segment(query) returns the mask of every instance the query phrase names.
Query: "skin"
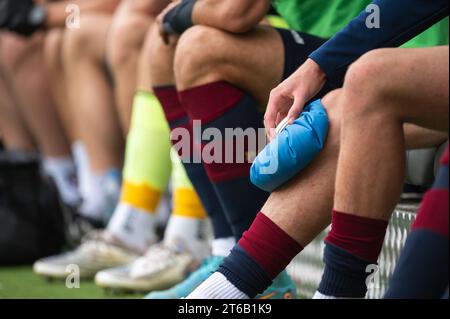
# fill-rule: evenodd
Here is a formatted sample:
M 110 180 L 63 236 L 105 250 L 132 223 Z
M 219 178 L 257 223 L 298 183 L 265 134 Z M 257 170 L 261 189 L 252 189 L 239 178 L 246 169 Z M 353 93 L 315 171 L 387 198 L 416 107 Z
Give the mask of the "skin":
M 262 210 L 264 214 L 300 244 L 305 247 L 328 226 L 331 220 L 331 213 L 334 203 L 335 188 L 337 165 L 341 144 L 342 120 L 344 116 L 343 95 L 344 90 L 340 89 L 332 92 L 325 96 L 322 101 L 327 110 L 330 121 L 330 131 L 324 149 L 310 165 L 289 183 L 272 193 Z M 418 149 L 436 146 L 444 142 L 448 138 L 447 134 L 419 127 L 415 125 L 406 124 L 401 134 L 404 138 L 407 149 Z M 401 194 L 397 194 L 396 202 Z
M 2 134 L 2 140 L 7 150 L 14 150 L 35 151 L 35 146 L 32 137 L 23 119 L 13 95 L 11 95 L 10 89 L 0 70 L 0 96 L 2 97 L 0 101 L 0 130 Z
M 54 102 L 49 91 L 48 75 L 43 62 L 43 34 L 39 33 L 28 39 L 21 38 L 9 33 L 2 33 L 1 38 L 2 45 L 0 53 L 4 78 L 8 86 L 10 94 L 15 104 L 19 109 L 24 123 L 36 142 L 37 148 L 42 152 L 44 156 L 53 157 L 63 157 L 70 156 L 70 149 L 68 140 L 54 107 Z
M 243 35 L 234 35 L 206 26 L 194 26 L 185 32 L 180 39 L 172 38 L 165 50 L 175 49 L 174 69 L 177 88 L 181 90 L 214 81 L 225 80 L 250 92 L 261 105 L 270 104 L 277 92 L 268 95 L 272 88 L 283 88 L 287 90 L 300 79 L 312 77 L 315 84 L 304 86 L 301 100 L 308 100 L 318 92 L 324 83 L 323 73 L 308 61 L 286 81 L 280 84 L 282 71 L 283 52 L 281 40 L 268 30 L 259 28 Z M 292 181 L 272 194 L 262 211 L 279 226 L 301 244 L 305 246 L 319 234 L 330 222 L 334 199 L 337 162 L 339 156 L 343 102 L 341 102 L 342 90 L 338 90 L 327 95 L 323 100 L 328 111 L 331 123 L 329 136 L 324 149 L 311 165 Z M 401 123 L 400 136 L 404 135 L 405 145 L 410 149 L 429 147 L 440 144 L 448 138 L 446 134 L 414 125 Z M 155 64 L 150 72 L 153 85 L 167 85 L 173 83 L 173 77 L 169 72 L 171 68 L 170 59 L 166 56 L 167 60 L 159 59 L 158 53 L 166 40 L 163 35 L 160 41 L 154 41 Z M 290 108 L 279 113 L 274 117 L 280 121 Z M 159 63 L 168 63 L 162 67 Z M 157 19 L 160 21 L 164 13 Z M 291 95 L 290 102 L 295 99 Z M 199 9 L 196 5 L 194 12 Z M 270 50 L 263 49 L 270 46 Z M 302 108 L 301 103 L 297 103 Z
M 44 28 L 48 30 L 53 28 L 57 28 L 64 27 L 69 13 L 65 12 L 68 5 L 77 5 L 80 10 L 80 15 L 87 13 L 107 13 L 112 14 L 115 10 L 120 1 L 121 0 L 64 0 L 62 1 L 42 1 L 48 3 L 41 3 L 46 11 L 46 20 L 44 24 Z
M 426 128 L 448 133 L 449 84 L 448 75 L 448 66 L 449 48 L 447 46 L 422 49 L 386 49 L 369 52 L 352 65 L 347 74 L 340 104 L 344 111 L 342 120 L 341 145 L 336 181 L 335 208 L 339 211 L 377 219 L 388 219 L 392 212 L 401 193 L 405 169 L 405 141 L 402 132 L 403 123 L 412 123 Z
M 128 132 L 131 118 L 132 104 L 133 98 L 137 84 L 137 68 L 140 54 L 148 30 L 154 21 L 157 14 L 171 1 L 167 0 L 123 0 L 114 16 L 108 33 L 107 46 L 107 59 L 115 80 L 115 86 L 114 91 L 121 127 L 125 137 Z
M 111 20 L 111 15 L 90 15 L 84 14 L 81 23 L 83 27 L 79 29 L 68 29 L 65 34 L 62 53 L 63 59 L 63 65 L 68 83 L 67 88 L 68 101 L 74 116 L 74 125 L 78 135 L 85 144 L 90 158 L 90 164 L 92 171 L 101 173 L 112 168 L 118 168 L 122 167 L 124 143 L 123 136 L 115 109 L 114 97 L 111 85 L 108 80 L 104 67 L 104 59 L 106 52 L 106 39 Z

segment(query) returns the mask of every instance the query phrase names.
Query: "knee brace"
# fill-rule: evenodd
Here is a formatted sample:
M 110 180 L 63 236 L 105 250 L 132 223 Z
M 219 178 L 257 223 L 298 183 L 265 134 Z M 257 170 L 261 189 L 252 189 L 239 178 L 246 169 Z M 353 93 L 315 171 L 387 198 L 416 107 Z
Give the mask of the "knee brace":
M 329 125 L 328 117 L 325 109 L 320 100 L 316 100 L 305 107 L 303 112 L 298 119 L 281 131 L 273 141 L 267 145 L 263 151 L 259 154 L 252 165 L 250 174 L 252 183 L 265 191 L 272 192 L 295 176 L 311 162 L 323 148 L 328 133 Z

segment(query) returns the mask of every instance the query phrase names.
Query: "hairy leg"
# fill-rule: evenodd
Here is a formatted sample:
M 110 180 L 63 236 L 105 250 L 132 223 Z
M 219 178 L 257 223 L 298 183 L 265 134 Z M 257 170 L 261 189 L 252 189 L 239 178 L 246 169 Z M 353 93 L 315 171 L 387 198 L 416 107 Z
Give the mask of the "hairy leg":
M 358 215 L 363 214 L 367 218 L 389 219 L 401 193 L 405 170 L 405 139 L 402 131 L 404 123 L 411 123 L 432 129 L 448 132 L 448 46 L 426 49 L 390 49 L 375 51 L 366 55 L 353 65 L 348 72 L 340 103 L 344 110 L 342 122 L 341 149 L 336 180 L 335 209 L 339 211 Z

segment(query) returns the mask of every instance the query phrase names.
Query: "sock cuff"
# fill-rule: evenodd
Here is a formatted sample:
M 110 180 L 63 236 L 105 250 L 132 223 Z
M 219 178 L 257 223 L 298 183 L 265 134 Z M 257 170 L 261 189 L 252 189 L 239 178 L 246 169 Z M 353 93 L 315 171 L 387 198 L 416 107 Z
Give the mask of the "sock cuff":
M 171 122 L 179 120 L 187 116 L 187 115 L 181 104 L 179 99 L 177 90 L 175 86 L 162 86 L 160 87 L 154 87 L 153 89 L 154 93 L 160 102 L 166 115 L 167 120 Z
M 303 246 L 301 245 L 288 234 L 283 230 L 262 212 L 259 212 L 255 220 L 256 221 L 257 220 L 269 228 L 278 236 L 281 241 L 283 241 L 284 246 L 283 247 L 288 250 L 290 255 L 294 254 L 297 255 L 299 251 L 303 250 Z
M 199 198 L 196 192 L 192 189 L 178 188 L 173 191 L 172 199 L 173 203 L 173 210 L 172 214 L 177 216 L 184 217 L 200 219 L 206 219 L 207 215 Z
M 140 184 L 135 184 L 125 180 L 122 185 L 121 196 L 120 201 L 142 210 L 150 214 L 155 214 L 161 198 L 162 196 L 162 192 L 148 185 Z
M 248 231 L 244 233 L 238 244 L 265 269 L 271 279 L 274 279 L 281 271 L 285 269 L 292 259 L 304 248 L 266 216 L 262 213 L 259 213 L 256 217 L 252 225 Z
M 348 252 L 353 255 L 370 263 L 376 263 L 380 254 L 388 224 L 388 221 L 369 218 L 348 214 L 333 210 L 332 215 L 332 228 L 325 240 L 326 243 L 330 243 Z
M 200 120 L 207 123 L 223 114 L 231 108 L 245 95 L 243 91 L 224 81 L 219 81 L 187 89 L 178 93 L 181 102 L 191 119 L 196 120 Z M 220 107 L 210 107 L 213 105 L 218 106 L 216 101 L 220 101 Z

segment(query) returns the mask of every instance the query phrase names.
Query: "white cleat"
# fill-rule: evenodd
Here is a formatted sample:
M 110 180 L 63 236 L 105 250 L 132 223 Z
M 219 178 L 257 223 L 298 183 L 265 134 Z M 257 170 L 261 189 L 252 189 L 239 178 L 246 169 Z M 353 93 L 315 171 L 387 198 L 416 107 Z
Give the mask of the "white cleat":
M 125 265 L 136 259 L 140 256 L 139 252 L 134 251 L 126 247 L 120 242 L 105 231 L 96 231 L 88 234 L 81 245 L 73 251 L 41 259 L 34 263 L 33 269 L 36 274 L 49 278 L 64 279 L 76 269 L 79 270 L 80 279 L 92 279 L 98 271 L 109 268 Z
M 102 288 L 109 290 L 117 290 L 125 292 L 145 292 L 168 289 L 182 281 L 193 271 L 198 267 L 199 263 L 189 251 L 182 241 L 177 241 L 170 244 L 159 243 L 151 247 L 146 254 L 128 265 L 121 267 L 100 271 L 95 277 L 95 283 Z

